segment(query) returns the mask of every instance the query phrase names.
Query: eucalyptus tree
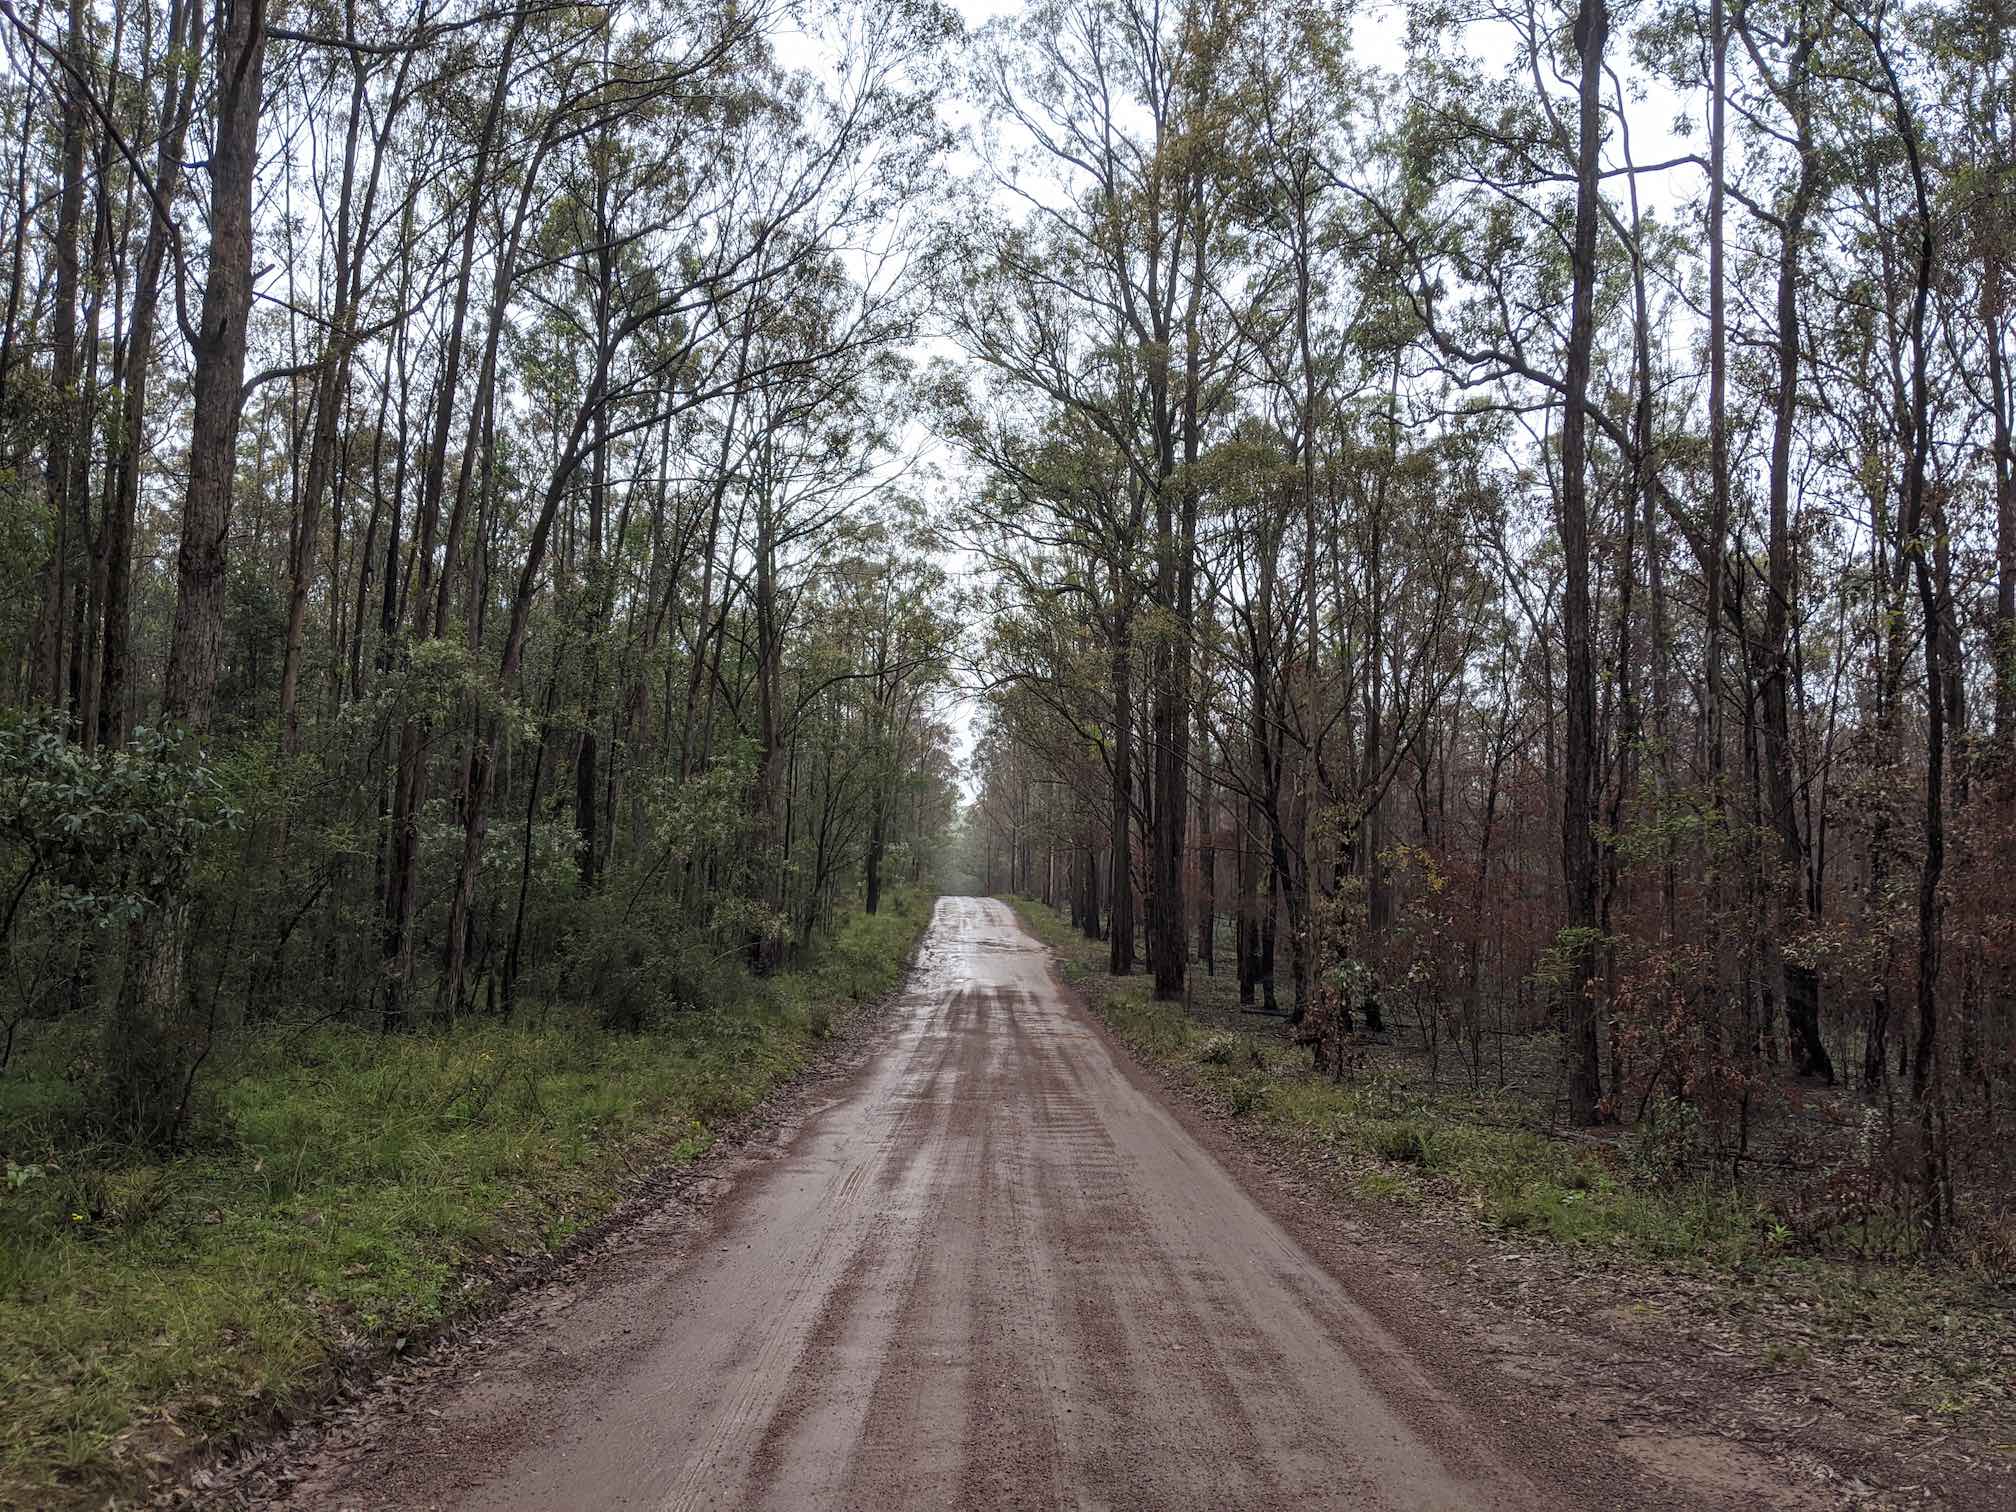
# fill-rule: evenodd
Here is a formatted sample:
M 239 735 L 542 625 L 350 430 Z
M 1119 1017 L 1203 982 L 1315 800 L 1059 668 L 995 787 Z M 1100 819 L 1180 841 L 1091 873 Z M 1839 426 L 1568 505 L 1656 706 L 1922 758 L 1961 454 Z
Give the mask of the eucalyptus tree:
M 1817 7 L 1800 4 L 1773 16 L 1745 4 L 1730 17 L 1754 77 L 1754 89 L 1734 100 L 1747 128 L 1746 143 L 1769 166 L 1774 142 L 1788 146 L 1790 161 L 1757 193 L 1736 185 L 1730 191 L 1776 238 L 1778 246 L 1769 330 L 1774 362 L 1769 470 L 1759 710 L 1772 830 L 1778 842 L 1778 885 L 1771 889 L 1772 925 L 1763 931 L 1766 956 L 1774 957 L 1798 1069 L 1832 1079 L 1833 1067 L 1819 1032 L 1818 975 L 1784 945 L 1800 919 L 1818 911 L 1819 894 L 1813 886 L 1808 837 L 1799 821 L 1791 719 L 1792 627 L 1797 585 L 1791 510 L 1796 433 L 1800 411 L 1801 341 L 1799 311 L 1802 260 L 1807 256 L 1808 222 L 1824 185 L 1815 122 L 1818 84 L 1814 62 L 1822 18 Z
M 657 828 L 707 835 L 714 859 L 750 853 L 725 827 L 702 719 L 678 724 L 679 676 L 709 666 L 735 721 L 742 664 L 728 598 L 753 604 L 757 476 L 776 482 L 779 595 L 832 592 L 818 555 L 892 464 L 912 321 L 916 207 L 942 138 L 930 104 L 938 53 L 957 23 L 935 5 L 829 7 L 812 69 L 779 56 L 782 7 L 648 0 L 608 7 L 351 2 L 281 17 L 261 5 L 144 7 L 7 10 L 8 254 L 17 266 L 0 353 L 0 392 L 37 401 L 31 445 L 39 496 L 8 556 L 34 598 L 7 641 L 25 702 L 67 705 L 86 745 L 120 746 L 133 723 L 186 727 L 189 744 L 149 740 L 149 760 L 194 764 L 199 743 L 229 762 L 249 811 L 230 869 L 197 869 L 128 920 L 108 1062 L 145 1070 L 111 1092 L 139 1133 L 173 1138 L 228 993 L 251 1015 L 296 966 L 341 1010 L 409 1026 L 426 976 L 450 1013 L 494 997 L 503 938 L 505 1007 L 524 974 L 574 949 L 546 930 L 596 913 L 605 878 L 683 851 Z M 944 585 L 918 581 L 837 684 L 792 683 L 826 748 L 852 759 L 833 784 L 782 788 L 832 808 L 823 894 L 901 849 L 918 875 L 919 827 L 940 819 L 946 759 L 920 647 Z M 553 896 L 554 794 L 566 777 L 575 916 Z M 838 666 L 798 654 L 814 627 L 782 615 L 771 667 Z M 249 919 L 257 947 L 219 956 L 205 926 L 221 915 Z M 666 803 L 658 764 L 675 754 L 707 794 Z M 501 848 L 487 834 L 500 792 L 525 825 Z M 904 546 L 871 534 L 856 554 L 894 570 Z M 375 931 L 377 970 L 353 947 Z
M 848 448 L 831 431 L 811 445 L 830 403 L 860 399 L 864 379 L 899 338 L 905 315 L 900 208 L 916 182 L 900 166 L 932 143 L 909 69 L 934 41 L 929 12 L 878 15 L 849 36 L 833 90 L 819 94 L 804 78 L 753 70 L 745 79 L 723 69 L 756 35 L 743 12 L 725 14 L 720 33 L 685 34 L 685 50 L 665 55 L 646 36 L 625 39 L 636 60 L 604 56 L 605 84 L 566 95 L 584 102 L 582 119 L 556 137 L 580 155 L 583 170 L 548 216 L 559 251 L 542 258 L 534 286 L 583 359 L 569 416 L 556 415 L 551 471 L 531 521 L 499 659 L 499 692 L 512 697 L 555 523 L 585 474 L 590 702 L 575 752 L 577 853 L 583 890 L 594 890 L 604 786 L 596 778 L 595 647 L 613 606 L 605 548 L 610 448 L 738 387 L 755 393 L 765 439 L 749 460 L 757 526 L 754 605 L 760 630 L 775 630 L 775 551 L 811 532 L 802 522 L 782 531 L 773 510 L 790 490 L 782 480 L 827 457 L 850 484 L 875 445 Z M 459 877 L 449 910 L 444 997 L 455 1003 L 496 766 L 495 715 L 473 738 L 460 804 L 464 835 Z M 776 746 L 774 718 L 760 744 L 753 794 L 758 814 L 771 813 Z M 836 248 L 858 236 L 880 259 L 863 281 L 848 277 Z M 775 715 L 775 640 L 763 639 L 757 658 L 760 703 Z M 758 299 L 760 339 L 720 324 L 741 295 Z
M 1898 528 L 1899 558 L 1908 560 L 1920 607 L 1925 665 L 1925 762 L 1922 858 L 1919 869 L 1915 984 L 1916 1032 L 1912 1056 L 1912 1095 L 1920 1110 L 1921 1218 L 1935 1233 L 1950 1210 L 1950 1189 L 1938 1115 L 1943 1096 L 1939 1037 L 1947 815 L 1946 763 L 1950 729 L 1959 714 L 1953 695 L 1959 651 L 1952 632 L 1951 581 L 1944 549 L 1928 552 L 1926 535 L 1944 536 L 1943 507 L 1930 498 L 1929 477 L 1936 419 L 1933 411 L 1931 297 L 1940 233 L 1932 211 L 1935 192 L 1924 124 L 1912 90 L 1905 85 L 1900 45 L 1886 6 L 1867 16 L 1858 11 L 1844 13 L 1867 49 L 1854 80 L 1888 115 L 1903 157 L 1903 185 L 1909 217 L 1908 275 L 1903 281 L 1900 326 L 1907 374 L 1898 385 L 1898 425 L 1904 435 Z
M 879 559 L 869 556 L 850 564 L 848 621 L 855 629 L 856 657 L 866 674 L 847 672 L 849 681 L 861 681 L 867 738 L 859 751 L 867 766 L 868 808 L 863 864 L 863 910 L 878 913 L 885 885 L 885 864 L 904 809 L 902 788 L 924 743 L 935 738 L 936 702 L 947 695 L 961 628 L 944 568 L 931 558 L 932 539 L 923 533 L 916 513 L 880 529 L 869 544 L 888 553 Z M 913 830 L 908 836 L 913 843 L 929 839 Z
M 1567 28 L 1541 27 L 1531 11 L 1503 16 L 1520 38 L 1508 78 L 1492 82 L 1460 58 L 1418 90 L 1408 126 L 1410 169 L 1387 189 L 1358 191 L 1374 221 L 1392 241 L 1415 317 L 1440 362 L 1463 387 L 1532 386 L 1559 408 L 1559 470 L 1553 489 L 1565 574 L 1560 625 L 1565 654 L 1561 861 L 1567 919 L 1559 941 L 1565 964 L 1560 993 L 1567 1100 L 1571 1119 L 1593 1122 L 1602 1098 L 1596 1017 L 1590 992 L 1598 946 L 1596 621 L 1591 588 L 1590 393 L 1597 352 L 1598 257 L 1605 238 L 1602 136 L 1609 14 L 1603 0 L 1584 0 Z M 1455 276 L 1452 295 L 1441 273 L 1444 262 Z M 1566 322 L 1554 315 L 1566 294 Z
M 421 184 L 396 166 L 393 136 L 412 101 L 423 50 L 407 46 L 385 54 L 344 46 L 310 53 L 303 70 L 314 75 L 304 106 L 322 110 L 347 92 L 336 153 L 334 204 L 318 184 L 320 219 L 316 293 L 326 292 L 326 306 L 315 311 L 316 324 L 324 334 L 309 374 L 309 445 L 291 532 L 287 619 L 279 695 L 282 748 L 297 752 L 301 738 L 299 711 L 300 681 L 306 650 L 307 611 L 315 580 L 322 508 L 336 480 L 341 426 L 349 406 L 353 365 L 359 344 L 370 334 L 363 326 L 368 288 L 389 284 L 385 257 L 372 267 L 372 251 L 390 229 L 396 231 Z M 358 38 L 358 8 L 353 2 L 343 12 L 344 40 Z M 380 207 L 387 190 L 406 201 Z M 380 319 L 398 320 L 405 311 L 378 311 Z
M 1235 592 L 1227 616 L 1242 629 L 1250 677 L 1248 759 L 1242 775 L 1250 830 L 1256 813 L 1267 823 L 1265 848 L 1249 833 L 1236 872 L 1239 983 L 1244 999 L 1263 979 L 1269 1008 L 1273 1006 L 1272 933 L 1255 912 L 1256 850 L 1265 854 L 1271 871 L 1264 894 L 1285 899 L 1295 950 L 1295 1015 L 1300 1017 L 1321 939 L 1314 923 L 1315 815 L 1323 740 L 1354 695 L 1348 680 L 1332 698 L 1326 694 L 1318 582 L 1323 436 L 1360 377 L 1348 349 L 1354 310 L 1320 296 L 1352 289 L 1340 243 L 1349 240 L 1348 224 L 1338 211 L 1338 154 L 1348 152 L 1353 81 L 1337 50 L 1345 18 L 1328 7 L 1261 17 L 1235 37 L 1235 63 L 1243 108 L 1234 203 L 1250 238 L 1255 270 L 1244 286 L 1214 290 L 1214 300 L 1247 336 L 1262 405 L 1283 449 L 1277 460 L 1247 456 L 1246 467 L 1272 476 L 1252 520 L 1257 563 L 1247 562 L 1238 523 L 1232 529 Z M 1285 599 L 1279 592 L 1290 519 L 1299 527 L 1299 575 Z M 1292 767 L 1287 759 L 1291 733 L 1300 746 Z
M 2016 181 L 2016 63 L 2009 38 L 2014 17 L 2000 0 L 1987 0 L 1932 19 L 1932 39 L 1947 63 L 1933 82 L 1949 164 L 1941 206 L 1952 217 L 1955 254 L 1947 263 L 1956 305 L 1942 319 L 1950 343 L 1966 354 L 1954 367 L 1976 417 L 1970 429 L 1980 436 L 1992 499 L 1991 549 L 1995 587 L 1987 654 L 1995 761 L 2006 771 L 2016 739 L 2016 438 L 2016 369 L 2012 369 L 2010 282 L 2016 219 L 2012 219 L 2012 181 Z
M 1203 265 L 1160 264 L 1154 291 L 1180 313 L 1194 281 L 1221 337 L 1201 362 L 1194 452 L 1159 475 L 1156 349 L 1128 325 L 1162 207 L 1153 113 L 1100 82 L 1155 78 L 1128 6 L 1039 6 L 982 37 L 977 91 L 989 110 L 981 169 L 947 236 L 963 275 L 946 287 L 953 333 L 982 376 L 945 387 L 950 432 L 981 470 L 969 497 L 997 594 L 982 809 L 1004 835 L 1041 827 L 1042 787 L 1138 736 L 1145 669 L 1149 759 L 1107 760 L 1116 878 L 1144 847 L 1152 913 L 1163 874 L 1159 647 L 1172 628 L 1192 653 L 1199 864 L 1176 911 L 1207 932 L 1236 893 L 1242 986 L 1257 994 L 1281 910 L 1297 968 L 1340 945 L 1380 966 L 1418 964 L 1422 939 L 1462 939 L 1470 1031 L 1487 1003 L 1525 1016 L 1543 983 L 1563 1036 L 1568 1114 L 1580 1121 L 1691 1099 L 1715 1154 L 1737 1171 L 1792 1080 L 1859 1058 L 1867 1092 L 1908 1084 L 1911 1117 L 1890 1122 L 1884 1188 L 1916 1220 L 1951 1211 L 1958 1149 L 1938 1110 L 1985 1093 L 2003 959 L 1983 867 L 2005 841 L 2011 462 L 2003 217 L 2010 96 L 1996 5 L 1949 10 L 1878 0 L 1620 7 L 1487 4 L 1416 16 L 1405 69 L 1388 76 L 1344 61 L 1340 18 L 1319 7 L 1215 18 L 1228 45 L 1171 97 L 1222 112 L 1198 200 L 1213 231 Z M 1168 624 L 1159 504 L 1197 504 L 1192 614 Z M 1181 313 L 1169 321 L 1168 374 L 1186 350 Z M 1463 878 L 1470 918 L 1446 908 L 1450 879 Z

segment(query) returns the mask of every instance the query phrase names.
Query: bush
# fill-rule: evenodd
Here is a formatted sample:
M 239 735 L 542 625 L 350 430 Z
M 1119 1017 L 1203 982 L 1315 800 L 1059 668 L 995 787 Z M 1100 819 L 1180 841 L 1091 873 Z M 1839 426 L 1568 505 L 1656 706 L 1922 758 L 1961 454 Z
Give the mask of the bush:
M 1432 1164 L 1433 1136 L 1424 1125 L 1411 1121 L 1386 1126 L 1376 1134 L 1373 1141 L 1376 1153 L 1382 1158 L 1392 1162 L 1426 1167 Z
M 21 1023 L 113 1005 L 97 1064 L 99 1079 L 93 1110 L 111 1130 L 142 1143 L 174 1144 L 186 1130 L 196 1075 L 212 1049 L 215 1004 L 198 1001 L 209 974 L 200 969 L 200 944 L 228 931 L 189 902 L 190 882 L 206 844 L 239 821 L 220 781 L 172 736 L 141 729 L 128 747 L 87 752 L 71 740 L 62 715 L 0 717 L 0 888 L 8 900 L 0 926 L 0 1070 L 12 1055 Z
M 565 996 L 506 1019 L 470 1014 L 394 1036 L 339 1022 L 231 1040 L 215 1083 L 218 1112 L 204 1139 L 169 1153 L 101 1139 L 81 1112 L 96 1084 L 78 1064 L 99 1042 L 84 1014 L 36 1036 L 0 1083 L 0 1406 L 0 1506 L 142 1504 L 148 1471 L 122 1447 L 133 1424 L 166 1408 L 193 1441 L 322 1399 L 332 1361 L 351 1350 L 382 1355 L 463 1312 L 482 1279 L 512 1257 L 561 1243 L 611 1210 L 641 1168 L 690 1159 L 707 1146 L 719 1121 L 743 1112 L 807 1062 L 847 1005 L 817 965 L 754 981 L 735 952 L 715 963 L 694 940 L 612 932 L 613 947 L 569 957 Z M 895 981 L 931 903 L 915 897 L 878 921 L 841 924 L 860 946 L 849 972 L 863 987 Z M 616 1039 L 597 1025 L 636 1014 L 640 1031 Z M 611 998 L 588 1001 L 598 970 Z
M 1633 1125 L 1623 1140 L 1625 1167 L 1634 1181 L 1650 1188 L 1672 1187 L 1688 1173 L 1701 1127 L 1700 1115 L 1693 1104 L 1662 1096 L 1647 1111 L 1649 1115 Z
M 613 889 L 581 908 L 579 929 L 569 942 L 559 980 L 562 998 L 591 1006 L 602 1029 L 631 1035 L 664 1027 L 679 1016 L 715 1007 L 751 990 L 741 975 L 740 952 L 708 934 L 682 927 L 654 910 L 624 907 L 619 890 Z
M 1224 1031 L 1207 1036 L 1197 1053 L 1197 1059 L 1202 1064 L 1218 1066 L 1228 1066 L 1233 1065 L 1241 1048 L 1238 1036 Z
M 1227 1103 L 1234 1117 L 1244 1117 L 1261 1110 L 1265 1105 L 1272 1085 L 1266 1077 L 1258 1074 L 1249 1074 L 1235 1079 L 1227 1089 Z

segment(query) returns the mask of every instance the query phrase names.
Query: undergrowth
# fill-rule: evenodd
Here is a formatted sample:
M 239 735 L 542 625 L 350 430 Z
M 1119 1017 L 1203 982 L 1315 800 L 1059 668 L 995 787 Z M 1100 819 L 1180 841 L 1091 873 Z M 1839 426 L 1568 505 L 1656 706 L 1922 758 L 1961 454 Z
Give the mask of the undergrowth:
M 723 1121 L 749 1108 L 807 1062 L 848 1006 L 896 986 L 932 901 L 904 892 L 876 917 L 848 917 L 801 969 L 758 981 L 742 978 L 733 999 L 671 1015 L 643 1034 L 612 1034 L 597 1026 L 593 1005 L 562 1015 L 529 1004 L 512 1023 L 476 1019 L 439 1031 L 393 1036 L 336 1025 L 264 1037 L 215 1076 L 216 1106 L 202 1142 L 172 1159 L 82 1140 L 80 1059 L 90 1040 L 47 1039 L 0 1078 L 0 1412 L 0 1506 L 94 1505 L 144 1484 L 150 1470 L 202 1441 L 286 1418 L 322 1398 L 345 1359 L 396 1353 L 473 1305 L 511 1259 L 553 1250 L 608 1213 L 645 1170 L 697 1156 Z
M 1694 1257 L 1727 1264 L 1755 1254 L 1772 1240 L 1757 1203 L 1705 1183 L 1647 1188 L 1618 1168 L 1610 1153 L 1519 1126 L 1522 1109 L 1484 1094 L 1447 1093 L 1432 1098 L 1390 1072 L 1362 1071 L 1337 1083 L 1310 1071 L 1308 1056 L 1283 1044 L 1281 1037 L 1205 1028 L 1178 1002 L 1154 1002 L 1146 975 L 1115 979 L 1103 971 L 1104 945 L 1087 941 L 1054 911 L 1018 900 L 1015 906 L 1031 929 L 1057 952 L 1061 967 L 1103 1020 L 1132 1047 L 1210 1089 L 1229 1112 L 1332 1148 L 1345 1161 L 1360 1196 L 1408 1204 L 1436 1189 L 1455 1198 L 1492 1227 L 1575 1244 L 1596 1244 L 1666 1261 Z M 1202 990 L 1223 990 L 1228 984 L 1200 977 Z

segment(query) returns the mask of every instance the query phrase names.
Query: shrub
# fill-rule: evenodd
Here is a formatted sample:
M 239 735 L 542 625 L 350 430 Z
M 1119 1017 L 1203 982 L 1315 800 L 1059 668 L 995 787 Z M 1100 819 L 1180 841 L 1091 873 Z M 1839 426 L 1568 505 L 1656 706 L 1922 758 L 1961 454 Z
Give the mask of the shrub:
M 171 1144 L 185 1133 L 197 1072 L 210 1055 L 215 1005 L 198 1001 L 208 973 L 197 969 L 196 944 L 220 931 L 202 908 L 189 908 L 190 882 L 208 842 L 236 826 L 239 816 L 217 777 L 168 734 L 139 729 L 128 747 L 87 752 L 70 739 L 62 715 L 0 717 L 0 883 L 8 900 L 0 918 L 0 1069 L 4 1069 L 24 1020 L 56 1018 L 110 1001 L 113 1008 L 101 1048 L 95 1110 L 110 1129 L 141 1142 Z
M 1239 1054 L 1240 1044 L 1238 1036 L 1227 1032 L 1218 1032 L 1207 1037 L 1197 1051 L 1197 1059 L 1202 1064 L 1218 1066 L 1231 1066 Z
M 1271 1085 L 1266 1077 L 1256 1074 L 1250 1074 L 1236 1078 L 1227 1089 L 1227 1100 L 1230 1111 L 1236 1117 L 1246 1116 L 1262 1109 L 1267 1099 Z
M 1649 1115 L 1633 1125 L 1623 1140 L 1625 1166 L 1634 1181 L 1648 1187 L 1670 1187 L 1684 1177 L 1688 1172 L 1701 1126 L 1700 1116 L 1693 1104 L 1670 1098 L 1660 1098 L 1647 1110 Z
M 1422 1124 L 1410 1120 L 1387 1126 L 1376 1134 L 1373 1141 L 1376 1153 L 1384 1159 L 1397 1163 L 1425 1166 L 1432 1164 L 1433 1138 L 1428 1129 Z

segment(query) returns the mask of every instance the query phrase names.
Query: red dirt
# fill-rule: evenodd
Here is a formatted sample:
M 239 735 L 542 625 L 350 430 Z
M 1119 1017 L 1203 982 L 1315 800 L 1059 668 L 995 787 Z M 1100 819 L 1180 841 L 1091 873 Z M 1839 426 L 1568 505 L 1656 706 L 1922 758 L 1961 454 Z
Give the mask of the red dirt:
M 1764 1468 L 1690 1453 L 1676 1440 L 1652 1454 L 1593 1423 L 1564 1422 L 1553 1404 L 1568 1383 L 1508 1374 L 1490 1339 L 1469 1336 L 1373 1250 L 1305 1241 L 1294 1215 L 1256 1198 L 1052 981 L 1044 952 L 997 902 L 943 900 L 908 990 L 890 1011 L 873 1056 L 779 1141 L 729 1162 L 712 1205 L 645 1223 L 557 1286 L 526 1296 L 434 1378 L 367 1405 L 255 1505 L 337 1509 L 866 1508 L 1558 1508 L 1799 1506 L 1805 1498 Z

